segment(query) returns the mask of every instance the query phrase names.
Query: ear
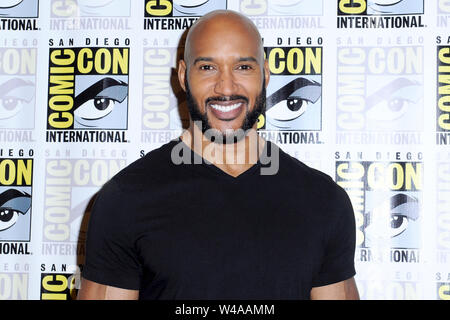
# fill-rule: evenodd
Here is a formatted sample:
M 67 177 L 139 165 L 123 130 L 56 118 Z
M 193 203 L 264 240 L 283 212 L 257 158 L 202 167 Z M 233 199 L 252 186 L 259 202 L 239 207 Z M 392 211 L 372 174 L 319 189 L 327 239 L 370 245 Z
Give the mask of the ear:
M 178 69 L 178 79 L 181 87 L 186 93 L 185 78 L 187 75 L 186 65 L 184 60 L 180 60 L 179 62 Z
M 268 60 L 264 60 L 264 71 L 265 83 L 265 87 L 267 88 L 270 78 L 270 71 L 269 67 Z

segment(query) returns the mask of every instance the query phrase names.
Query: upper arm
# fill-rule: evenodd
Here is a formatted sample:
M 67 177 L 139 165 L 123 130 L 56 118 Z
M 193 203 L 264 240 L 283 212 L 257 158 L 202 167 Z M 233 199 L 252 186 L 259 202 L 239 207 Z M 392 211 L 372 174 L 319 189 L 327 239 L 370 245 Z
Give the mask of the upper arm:
M 321 259 L 319 262 L 317 271 L 314 275 L 312 283 L 312 287 L 317 288 L 322 288 L 327 291 L 341 287 L 345 284 L 347 286 L 355 286 L 352 278 L 356 272 L 354 262 L 356 242 L 356 230 L 355 219 L 352 206 L 349 197 L 342 188 L 338 188 L 333 201 L 329 201 L 334 205 L 330 210 L 329 224 L 328 222 L 324 228 L 323 235 L 324 240 L 321 247 Z
M 77 298 L 79 300 L 137 300 L 139 296 L 139 291 L 126 289 L 105 285 L 82 278 L 81 286 Z
M 359 295 L 355 281 L 353 277 L 352 278 L 332 284 L 319 287 L 315 287 L 311 289 L 310 298 L 313 300 L 359 300 Z
M 90 283 L 104 284 L 113 288 L 125 288 L 131 290 L 138 290 L 140 286 L 141 265 L 138 252 L 135 245 L 135 239 L 136 233 L 134 228 L 133 217 L 127 206 L 130 200 L 124 196 L 121 196 L 122 192 L 115 181 L 110 181 L 104 185 L 98 195 L 91 212 L 87 231 L 85 264 L 81 274 L 84 279 L 89 279 L 88 286 L 90 292 L 102 292 L 98 290 L 94 291 L 91 290 L 102 288 L 92 287 Z

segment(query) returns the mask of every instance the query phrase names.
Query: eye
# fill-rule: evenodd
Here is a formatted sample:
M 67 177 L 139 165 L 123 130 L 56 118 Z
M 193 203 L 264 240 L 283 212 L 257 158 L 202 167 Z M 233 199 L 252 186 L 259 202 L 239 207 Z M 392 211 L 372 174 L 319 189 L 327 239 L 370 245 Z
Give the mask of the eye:
M 304 105 L 306 109 L 307 103 L 307 101 L 297 98 L 288 98 L 287 101 L 287 108 L 294 112 L 297 111 L 299 111 Z
M 12 117 L 19 113 L 22 109 L 25 102 L 26 101 L 22 99 L 17 97 L 4 97 L 0 99 L 0 119 L 7 119 Z
M 200 70 L 207 71 L 213 70 L 213 66 L 211 65 L 201 65 L 199 68 Z
M 128 95 L 128 86 L 126 83 L 110 78 L 104 78 L 87 88 L 76 96 L 75 101 L 76 107 L 74 113 L 76 122 L 84 126 L 98 126 L 99 124 L 94 122 L 95 120 L 104 119 L 107 121 L 114 115 L 108 116 L 112 113 L 117 114 L 114 110 L 117 103 L 119 108 L 122 102 L 124 101 Z
M 394 121 L 401 118 L 403 116 L 413 108 L 420 100 L 422 96 L 422 86 L 405 78 L 399 78 L 389 83 L 384 87 L 367 98 L 366 102 L 367 108 L 366 115 L 368 120 L 383 121 Z
M 399 98 L 393 98 L 395 99 L 391 99 L 388 103 L 388 107 L 391 111 L 396 112 L 401 111 L 406 103 L 408 103 L 408 100 Z
M 0 231 L 8 229 L 15 225 L 17 221 L 20 214 L 24 215 L 30 208 L 31 204 L 31 197 L 28 193 L 14 189 L 8 189 L 0 194 Z
M 75 111 L 75 116 L 79 117 L 86 120 L 95 120 L 100 119 L 105 117 L 113 111 L 115 103 L 113 99 L 102 97 L 95 97 L 95 98 L 87 101 L 78 107 Z
M 251 70 L 253 69 L 252 66 L 248 65 L 239 65 L 237 69 L 240 70 Z
M 391 216 L 391 221 L 390 225 L 391 229 L 390 230 L 390 236 L 393 237 L 397 236 L 404 232 L 407 229 L 409 218 L 403 215 L 394 214 L 392 215 Z
M 371 119 L 381 121 L 393 121 L 400 118 L 407 112 L 409 107 L 414 103 L 410 100 L 398 97 L 393 98 L 384 100 L 376 105 L 366 113 L 368 118 Z
M 19 215 L 20 212 L 12 209 L 13 208 L 7 207 L 0 207 L 0 231 L 2 231 L 8 229 L 14 225 L 17 222 Z
M 309 105 L 314 105 L 321 98 L 321 85 L 318 83 L 302 77 L 299 77 L 286 84 L 271 94 L 267 99 L 267 112 L 266 110 L 267 121 L 273 125 L 280 128 L 285 128 L 289 125 L 271 122 L 271 120 L 280 121 L 289 121 L 297 119 L 304 113 L 305 113 Z
M 22 111 L 22 110 L 26 104 L 31 102 L 34 97 L 34 84 L 23 80 L 18 78 L 13 78 L 0 85 L 0 119 L 8 119 L 13 117 L 17 114 Z
M 307 110 L 307 106 L 309 105 L 309 101 L 299 98 L 290 98 L 281 101 L 270 108 L 266 113 L 269 118 L 280 121 L 288 121 L 293 120 L 299 117 Z
M 94 100 L 94 104 L 95 108 L 101 111 L 107 110 L 112 104 L 114 104 L 113 100 L 112 99 L 104 98 L 95 98 Z

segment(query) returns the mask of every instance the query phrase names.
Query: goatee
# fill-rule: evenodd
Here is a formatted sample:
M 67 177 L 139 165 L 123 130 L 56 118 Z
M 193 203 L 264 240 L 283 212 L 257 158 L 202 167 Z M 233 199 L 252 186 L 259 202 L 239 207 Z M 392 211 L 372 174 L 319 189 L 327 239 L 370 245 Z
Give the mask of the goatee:
M 185 81 L 187 104 L 191 119 L 198 127 L 206 138 L 213 142 L 221 144 L 236 143 L 244 138 L 249 130 L 254 127 L 255 123 L 257 122 L 260 115 L 264 113 L 266 105 L 266 97 L 265 80 L 263 77 L 263 83 L 261 91 L 257 97 L 254 105 L 251 111 L 246 110 L 246 115 L 240 128 L 236 130 L 231 130 L 226 132 L 222 132 L 211 127 L 208 119 L 207 112 L 203 114 L 201 113 L 197 103 L 195 101 L 192 96 L 186 76 Z M 219 101 L 227 101 L 240 99 L 246 101 L 248 104 L 248 98 L 242 96 L 235 95 L 231 96 L 209 97 L 205 102 L 205 106 L 210 100 Z

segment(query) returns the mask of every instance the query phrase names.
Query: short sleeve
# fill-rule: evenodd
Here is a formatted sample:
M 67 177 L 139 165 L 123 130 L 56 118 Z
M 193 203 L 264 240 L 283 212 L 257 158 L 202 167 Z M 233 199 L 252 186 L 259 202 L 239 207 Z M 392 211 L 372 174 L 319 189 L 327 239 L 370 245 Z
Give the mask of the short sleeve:
M 123 194 L 115 181 L 111 180 L 105 184 L 98 194 L 91 211 L 88 226 L 86 242 L 86 258 L 84 267 L 82 273 L 83 278 L 102 284 L 127 289 L 138 290 L 140 285 L 140 265 L 134 244 L 132 228 L 132 223 L 129 210 L 127 210 L 127 202 Z
M 354 258 L 355 254 L 356 232 L 354 213 L 351 202 L 345 190 L 337 185 L 335 200 L 330 202 L 332 204 L 330 207 L 331 221 L 328 225 L 327 237 L 324 258 L 319 272 L 313 280 L 313 287 L 323 286 L 349 279 L 355 275 Z

